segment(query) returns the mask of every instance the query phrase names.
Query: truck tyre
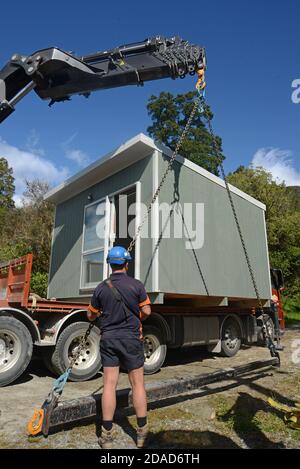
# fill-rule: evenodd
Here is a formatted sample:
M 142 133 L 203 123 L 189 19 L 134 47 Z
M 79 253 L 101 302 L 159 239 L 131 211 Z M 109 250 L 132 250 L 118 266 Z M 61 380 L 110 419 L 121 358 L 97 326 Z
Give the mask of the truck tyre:
M 33 345 L 32 337 L 26 326 L 20 321 L 13 317 L 7 316 L 2 316 L 0 319 L 0 386 L 4 386 L 10 384 L 23 374 L 27 367 L 32 357 Z
M 144 354 L 145 358 L 144 369 L 144 373 L 147 375 L 153 374 L 158 371 L 159 371 L 163 364 L 164 363 L 167 351 L 167 346 L 160 330 L 153 326 L 147 326 L 145 325 L 143 329 L 144 341 Z
M 241 331 L 239 323 L 234 318 L 230 317 L 225 320 L 222 325 L 221 349 L 221 356 L 231 357 L 235 355 L 239 350 L 241 346 Z
M 54 353 L 55 347 L 50 347 L 46 346 L 48 347 L 41 347 L 42 350 L 41 353 L 44 364 L 49 371 L 53 374 L 58 376 L 59 375 L 59 371 L 56 369 L 55 368 L 52 362 L 53 355 Z
M 65 372 L 68 366 L 73 351 L 75 351 L 79 343 L 80 338 L 84 335 L 89 325 L 89 323 L 81 321 L 73 323 L 66 327 L 59 336 L 51 360 L 51 366 L 59 375 Z M 94 326 L 87 341 L 87 345 L 74 365 L 69 377 L 69 381 L 85 381 L 95 376 L 99 371 L 102 365 L 101 363 L 100 350 L 100 331 L 98 327 Z
M 275 336 L 275 328 L 274 323 L 272 319 L 268 314 L 264 314 L 263 316 L 266 324 L 266 326 L 271 336 L 272 340 L 274 340 Z M 258 319 L 257 322 L 258 326 L 257 343 L 260 346 L 265 346 L 265 342 L 264 337 L 262 331 L 262 323 L 260 319 Z

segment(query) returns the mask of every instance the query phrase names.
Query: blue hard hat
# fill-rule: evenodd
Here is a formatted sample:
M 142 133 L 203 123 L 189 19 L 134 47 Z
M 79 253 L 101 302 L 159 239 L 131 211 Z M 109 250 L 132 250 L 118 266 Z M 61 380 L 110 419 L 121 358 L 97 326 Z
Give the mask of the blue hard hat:
M 120 246 L 113 246 L 115 247 L 111 248 L 107 256 L 107 263 L 112 264 L 122 265 L 127 262 L 132 260 L 132 259 L 129 253 L 124 247 Z

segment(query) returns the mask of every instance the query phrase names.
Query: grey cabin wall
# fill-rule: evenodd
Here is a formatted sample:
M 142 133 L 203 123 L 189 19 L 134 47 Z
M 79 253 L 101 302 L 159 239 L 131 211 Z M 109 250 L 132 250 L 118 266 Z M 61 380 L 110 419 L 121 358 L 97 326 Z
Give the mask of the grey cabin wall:
M 250 278 L 241 244 L 225 188 L 175 161 L 174 170 L 169 175 L 160 193 L 159 203 L 166 202 L 170 204 L 175 200 L 176 192 L 179 196 L 179 203 L 194 202 L 204 203 L 204 244 L 202 248 L 194 251 L 185 249 L 185 239 L 166 239 L 162 238 L 159 244 L 159 276 L 158 280 L 160 291 L 187 294 L 194 294 L 207 295 L 199 270 L 201 269 L 209 294 L 215 296 L 246 298 L 254 298 L 255 294 Z M 246 244 L 254 270 L 260 294 L 263 299 L 270 299 L 270 293 L 269 266 L 265 231 L 264 210 L 236 194 L 232 194 Z M 165 169 L 169 158 L 160 154 L 158 168 L 161 175 Z M 160 222 L 159 232 L 161 236 L 162 227 Z M 195 259 L 195 255 L 198 261 L 199 267 Z
M 159 204 L 166 202 L 170 204 L 174 201 L 174 194 L 179 197 L 179 202 L 204 203 L 204 246 L 194 252 L 185 248 L 186 239 L 160 239 L 157 251 L 151 237 L 140 239 L 140 278 L 145 285 L 148 292 L 158 292 L 206 295 L 199 269 L 201 269 L 210 295 L 241 298 L 253 298 L 254 294 L 241 245 L 236 228 L 225 189 L 221 186 L 176 161 L 173 169 L 169 174 L 159 196 Z M 145 204 L 149 203 L 169 160 L 155 149 L 154 153 L 124 169 L 71 198 L 57 205 L 51 257 L 48 296 L 69 300 L 77 300 L 87 302 L 92 293 L 80 290 L 81 253 L 84 212 L 84 207 L 89 204 L 87 197 L 91 193 L 95 201 L 137 182 L 141 183 L 141 201 Z M 270 298 L 269 268 L 265 234 L 264 213 L 263 209 L 233 193 L 233 198 L 237 209 L 246 243 L 254 269 L 261 297 L 266 300 Z M 162 226 L 158 226 L 158 238 L 161 233 Z M 148 220 L 149 231 L 153 227 Z M 199 266 L 195 260 L 196 255 Z
M 87 198 L 89 194 L 93 194 L 93 200 L 95 201 L 124 188 L 139 181 L 141 182 L 141 201 L 151 200 L 152 194 L 152 163 L 151 154 L 150 156 L 141 160 L 93 186 L 71 198 L 57 205 L 56 210 L 55 221 L 53 233 L 49 279 L 48 296 L 64 299 L 81 299 L 85 301 L 91 296 L 89 292 L 80 290 L 81 255 L 84 212 L 84 207 L 90 203 Z M 140 243 L 142 256 L 140 268 L 141 276 L 141 281 L 147 279 L 146 286 L 148 290 L 152 290 L 151 279 L 151 260 L 152 244 L 151 239 L 141 239 Z M 148 263 L 144 259 L 148 259 Z

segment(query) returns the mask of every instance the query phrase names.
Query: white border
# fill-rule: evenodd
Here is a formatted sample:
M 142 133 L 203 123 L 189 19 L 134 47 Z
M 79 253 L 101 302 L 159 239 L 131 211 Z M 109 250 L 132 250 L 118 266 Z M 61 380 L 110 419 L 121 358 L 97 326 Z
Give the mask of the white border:
M 152 292 L 159 292 L 159 247 L 157 245 L 159 238 L 159 195 L 156 200 L 152 206 L 151 213 L 151 224 L 152 250 Z M 158 187 L 159 181 L 159 175 L 158 177 L 159 169 L 159 165 L 158 160 L 159 154 L 158 150 L 155 150 L 152 157 L 152 194 L 154 194 Z
M 107 212 L 107 202 L 108 196 L 105 196 L 84 206 L 83 215 L 82 241 L 81 244 L 81 253 L 80 272 L 79 291 L 89 291 L 94 289 L 98 284 L 98 282 L 92 285 L 88 286 L 82 286 L 83 272 L 83 259 L 84 255 L 92 254 L 103 251 L 103 279 L 107 278 L 104 275 L 106 270 L 105 265 L 105 251 L 106 239 L 104 238 L 104 248 L 96 248 L 85 252 L 83 251 L 85 231 L 85 217 L 86 209 L 91 206 L 98 204 L 105 201 L 106 206 L 105 209 L 105 228 L 107 225 L 107 221 L 110 211 Z
M 141 222 L 141 182 L 139 181 L 137 182 L 136 183 L 136 206 L 135 231 L 136 231 Z M 139 280 L 141 275 L 140 268 L 140 254 L 141 238 L 139 235 L 136 240 L 135 247 L 135 262 L 134 277 Z

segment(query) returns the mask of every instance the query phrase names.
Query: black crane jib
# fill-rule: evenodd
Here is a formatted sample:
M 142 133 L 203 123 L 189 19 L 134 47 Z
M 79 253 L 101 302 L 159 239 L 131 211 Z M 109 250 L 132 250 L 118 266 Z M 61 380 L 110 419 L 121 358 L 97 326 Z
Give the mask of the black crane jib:
M 70 95 L 79 94 L 86 96 L 96 90 L 129 85 L 141 85 L 146 81 L 170 77 L 174 79 L 178 77 L 182 78 L 187 74 L 193 74 L 199 70 L 206 68 L 205 48 L 194 45 L 178 37 L 168 38 L 158 36 L 141 42 L 124 45 L 113 49 L 79 57 L 55 47 L 44 49 L 36 52 L 29 56 L 14 54 L 11 59 L 0 72 L 0 122 L 4 121 L 14 110 L 15 104 L 33 89 L 40 98 L 51 100 L 50 105 L 55 102 L 70 99 Z

